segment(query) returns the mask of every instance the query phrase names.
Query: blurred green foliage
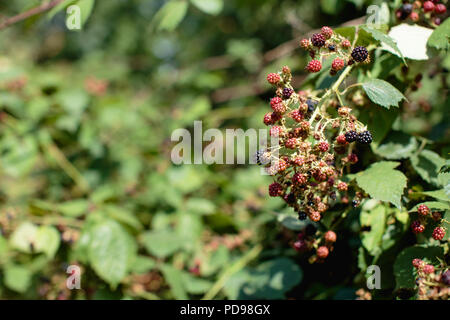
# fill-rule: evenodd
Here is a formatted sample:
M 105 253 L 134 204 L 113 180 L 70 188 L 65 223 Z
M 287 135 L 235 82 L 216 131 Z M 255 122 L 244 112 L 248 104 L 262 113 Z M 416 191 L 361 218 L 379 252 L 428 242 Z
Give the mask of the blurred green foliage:
M 2 234 L 0 238 L 0 297 L 10 299 L 36 298 L 51 299 L 130 299 L 246 298 L 353 299 L 355 291 L 365 284 L 364 272 L 371 261 L 378 260 L 387 272 L 379 297 L 394 297 L 395 286 L 393 260 L 400 250 L 416 242 L 406 231 L 408 216 L 386 204 L 351 210 L 340 229 L 338 246 L 325 264 L 312 265 L 289 246 L 296 232 L 305 226 L 279 199 L 268 198 L 266 188 L 271 179 L 260 174 L 258 167 L 246 165 L 174 166 L 170 159 L 172 131 L 177 128 L 192 128 L 193 120 L 203 120 L 205 128 L 263 128 L 262 119 L 272 92 L 265 82 L 265 74 L 288 64 L 294 72 L 296 81 L 312 88 L 329 85 L 327 75 L 307 76 L 303 70 L 308 56 L 297 49 L 298 38 L 325 24 L 335 26 L 363 16 L 367 5 L 381 1 L 348 0 L 297 1 L 253 0 L 170 0 L 95 1 L 91 15 L 81 31 L 68 31 L 65 26 L 65 13 L 60 11 L 29 19 L 0 32 L 0 120 L 0 202 Z M 399 57 L 377 51 L 370 69 L 373 76 L 389 81 L 410 100 L 399 109 L 385 110 L 365 99 L 359 118 L 368 124 L 379 147 L 369 151 L 357 171 L 382 158 L 404 161 L 399 169 L 416 177 L 407 184 L 417 195 L 414 204 L 426 198 L 420 192 L 440 189 L 445 185 L 439 172 L 448 151 L 448 98 L 444 92 L 449 75 L 441 76 L 438 64 L 410 60 L 407 73 Z M 18 0 L 0 4 L 2 14 L 13 15 L 38 5 L 40 1 Z M 66 267 L 73 264 L 82 266 L 81 290 L 66 289 Z M 424 76 L 421 89 L 412 93 L 407 87 L 420 71 Z M 371 231 L 363 231 L 362 226 L 370 225 L 369 212 L 388 222 L 371 225 Z M 418 145 L 433 140 L 432 149 L 417 153 Z M 359 82 L 365 81 L 367 69 L 355 74 Z M 450 62 L 447 55 L 443 66 L 448 69 Z M 391 127 L 398 133 L 390 136 Z M 401 226 L 393 231 L 392 223 Z

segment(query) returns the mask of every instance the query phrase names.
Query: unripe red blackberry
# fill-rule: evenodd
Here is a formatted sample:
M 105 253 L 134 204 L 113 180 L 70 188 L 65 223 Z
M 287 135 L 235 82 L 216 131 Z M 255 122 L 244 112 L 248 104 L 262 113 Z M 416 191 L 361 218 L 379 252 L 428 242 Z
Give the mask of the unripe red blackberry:
M 340 135 L 336 138 L 336 142 L 339 144 L 343 145 L 348 144 L 347 139 L 346 141 L 345 135 Z
M 318 146 L 318 150 L 322 152 L 325 152 L 329 150 L 329 144 L 327 142 L 323 141 L 319 143 Z
M 276 105 L 283 102 L 283 100 L 279 97 L 275 97 L 271 98 L 270 102 L 271 108 Z
M 309 39 L 302 39 L 300 42 L 300 47 L 304 49 L 308 49 L 311 43 Z
M 297 145 L 297 141 L 298 142 L 296 138 L 290 138 L 285 141 L 285 147 L 289 149 L 295 149 Z
M 307 182 L 307 177 L 303 174 L 298 172 L 293 175 L 292 180 L 293 183 L 299 185 L 305 185 Z
M 301 127 L 302 131 L 308 131 L 310 129 L 310 125 L 308 121 L 302 121 L 300 124 L 300 129 Z
M 279 183 L 275 182 L 269 185 L 269 195 L 272 197 L 276 197 L 281 195 L 283 191 L 283 188 Z
M 321 217 L 320 213 L 318 211 L 314 211 L 310 213 L 309 217 L 312 221 L 316 222 L 320 221 Z
M 282 73 L 285 75 L 289 75 L 291 74 L 291 70 L 290 70 L 289 66 L 283 66 L 282 69 Z
M 295 165 L 300 166 L 301 166 L 305 163 L 305 159 L 301 157 L 297 156 L 293 161 Z
M 293 243 L 293 247 L 295 250 L 300 252 L 305 250 L 307 249 L 307 245 L 305 241 L 301 239 L 298 240 Z
M 437 4 L 434 9 L 434 11 L 438 14 L 442 14 L 446 12 L 447 10 L 445 5 L 443 4 Z
M 285 160 L 281 159 L 280 159 L 277 164 L 278 173 L 279 172 L 281 172 L 287 169 L 288 165 L 288 164 Z
M 324 237 L 326 241 L 332 243 L 336 242 L 337 238 L 337 236 L 335 232 L 330 230 L 325 233 Z
M 348 40 L 346 39 L 342 41 L 341 45 L 343 48 L 347 48 L 351 47 L 351 42 Z
M 264 116 L 264 120 L 263 121 L 265 125 L 272 125 L 274 123 L 272 117 L 272 113 L 270 113 L 272 112 L 268 113 Z
M 338 186 L 337 184 L 337 189 L 340 191 L 346 191 L 348 190 L 348 186 L 347 183 L 343 182 L 339 182 Z
M 333 31 L 330 27 L 326 26 L 323 26 L 321 29 L 321 34 L 327 39 L 331 38 L 332 34 L 333 36 Z
M 273 137 L 280 136 L 281 136 L 283 132 L 283 131 L 282 127 L 278 126 L 273 126 L 272 128 L 271 126 L 270 132 L 270 136 L 275 136 Z
M 270 73 L 269 75 L 268 73 L 267 80 L 270 84 L 275 85 L 279 83 L 281 79 L 280 75 L 279 75 L 275 73 Z
M 435 8 L 435 6 L 433 2 L 431 1 L 425 1 L 423 4 L 424 13 L 425 12 L 430 12 L 434 10 Z
M 434 266 L 429 264 L 428 264 L 424 266 L 423 269 L 424 273 L 426 274 L 430 274 L 434 273 Z
M 317 257 L 321 259 L 325 259 L 329 254 L 329 249 L 325 246 L 320 246 L 317 250 Z
M 417 259 L 413 259 L 412 264 L 416 269 L 418 269 L 422 266 L 423 262 L 421 259 L 415 258 Z
M 314 46 L 319 48 L 325 45 L 326 40 L 325 36 L 320 33 L 315 33 L 317 34 L 313 34 L 311 38 L 311 42 L 313 45 Z
M 321 70 L 322 66 L 321 61 L 317 60 L 311 60 L 308 64 L 306 68 L 307 71 L 313 73 L 319 72 Z
M 411 228 L 414 233 L 419 234 L 417 233 L 421 233 L 425 230 L 425 226 L 424 226 L 419 222 L 421 221 L 416 220 L 411 223 Z
M 332 68 L 333 70 L 338 71 L 345 67 L 345 61 L 343 59 L 339 58 L 335 58 L 332 63 Z
M 348 156 L 348 161 L 353 164 L 357 163 L 359 159 L 358 160 L 358 156 L 354 153 L 353 153 L 349 155 Z
M 286 107 L 284 103 L 277 103 L 279 104 L 272 105 L 272 107 L 273 111 L 279 114 L 283 114 L 286 110 Z
M 295 120 L 293 121 L 300 122 L 302 121 L 304 117 L 302 113 L 298 110 L 295 110 L 290 113 L 291 118 Z
M 446 231 L 441 227 L 436 227 L 433 231 L 432 235 L 433 239 L 438 240 L 442 240 L 444 238 Z
M 410 15 L 410 19 L 415 22 L 417 22 L 419 19 L 420 18 L 418 13 L 416 12 L 412 12 Z
M 424 216 L 428 216 L 430 214 L 430 210 L 426 205 L 422 204 L 418 206 L 418 211 L 419 215 Z
M 361 46 L 357 46 L 359 47 L 354 48 L 351 54 L 351 55 L 353 59 L 354 60 L 358 62 L 362 62 L 366 60 L 368 56 L 368 51 L 365 47 Z

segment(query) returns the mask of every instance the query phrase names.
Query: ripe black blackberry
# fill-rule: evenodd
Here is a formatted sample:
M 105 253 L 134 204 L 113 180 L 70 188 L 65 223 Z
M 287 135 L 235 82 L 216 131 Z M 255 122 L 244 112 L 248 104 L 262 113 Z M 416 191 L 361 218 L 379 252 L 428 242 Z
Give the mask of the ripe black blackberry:
M 356 141 L 358 135 L 356 131 L 351 130 L 351 131 L 346 132 L 345 135 L 345 140 L 350 143 Z
M 354 48 L 351 54 L 351 55 L 353 59 L 354 60 L 358 62 L 362 62 L 366 60 L 368 56 L 368 51 L 365 47 L 361 46 L 357 46 L 359 47 Z
M 357 142 L 363 144 L 370 144 L 373 140 L 371 133 L 368 131 L 363 131 L 357 135 Z
M 313 112 L 315 109 L 316 104 L 317 106 L 317 102 L 310 99 L 309 98 L 306 102 L 306 103 L 308 107 L 308 112 Z
M 315 33 L 317 34 L 313 34 L 311 38 L 311 42 L 315 47 L 319 47 L 319 48 L 324 46 L 326 41 L 325 36 L 320 33 Z
M 329 45 L 328 48 L 330 51 L 335 51 L 336 50 L 336 46 L 334 45 Z
M 305 212 L 301 211 L 299 212 L 298 213 L 298 219 L 302 221 L 306 220 L 307 218 L 307 214 Z
M 450 270 L 446 270 L 448 271 L 443 272 L 441 278 L 442 283 L 447 284 L 445 285 L 450 285 Z

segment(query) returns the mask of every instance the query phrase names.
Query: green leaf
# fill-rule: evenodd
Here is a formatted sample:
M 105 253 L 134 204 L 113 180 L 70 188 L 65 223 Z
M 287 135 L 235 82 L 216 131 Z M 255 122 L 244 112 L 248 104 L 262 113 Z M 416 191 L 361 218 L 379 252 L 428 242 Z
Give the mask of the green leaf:
M 87 200 L 83 199 L 75 199 L 77 200 L 72 200 L 59 204 L 56 206 L 56 210 L 62 213 L 63 215 L 71 217 L 78 217 L 87 213 L 89 207 L 89 203 Z
M 109 217 L 117 221 L 118 222 L 122 223 L 131 227 L 137 231 L 139 231 L 143 229 L 143 227 L 141 223 L 134 213 L 121 207 L 113 205 L 103 205 L 103 209 Z
M 148 252 L 153 255 L 160 258 L 164 258 L 171 255 L 182 248 L 184 244 L 183 239 L 177 236 L 175 232 L 168 230 L 158 230 L 154 231 L 150 231 L 146 232 L 143 236 L 143 243 Z
M 29 287 L 31 283 L 31 279 L 32 275 L 30 271 L 25 267 L 17 265 L 6 265 L 4 268 L 4 283 L 6 287 L 17 292 L 21 293 L 25 293 Z
M 36 251 L 45 253 L 49 258 L 53 258 L 57 251 L 60 245 L 60 234 L 57 229 L 51 226 L 40 226 L 36 234 L 35 245 L 35 249 Z
M 402 58 L 404 63 L 406 63 L 406 62 L 403 55 L 399 49 L 395 40 L 390 37 L 390 36 L 383 33 L 375 29 L 373 29 L 367 26 L 368 25 L 364 25 L 360 27 L 363 29 L 370 34 L 371 34 L 374 39 L 381 42 L 389 47 L 393 50 L 398 53 L 398 55 Z
M 425 191 L 420 193 L 436 199 L 446 201 L 450 201 L 450 196 L 447 195 L 444 188 L 440 190 L 430 191 Z
M 223 0 L 190 0 L 192 4 L 193 4 L 199 9 L 204 12 L 212 15 L 216 15 L 220 13 L 222 11 L 223 7 Z
M 405 188 L 407 183 L 407 179 L 403 173 L 393 169 L 400 164 L 397 162 L 384 161 L 372 164 L 371 166 L 356 177 L 356 180 L 359 186 L 373 198 L 378 200 L 390 202 L 398 208 L 401 208 L 401 197 Z M 389 177 L 389 179 L 385 178 Z
M 442 166 L 445 165 L 445 160 L 436 153 L 432 151 L 428 150 L 423 150 L 420 154 L 415 156 L 411 157 L 411 163 L 413 167 L 423 180 L 434 185 L 439 186 L 439 182 L 438 177 L 439 171 Z
M 429 246 L 431 247 L 417 245 L 404 249 L 397 257 L 394 264 L 394 274 L 396 278 L 397 288 L 415 288 L 415 273 L 414 268 L 412 265 L 412 260 L 416 258 L 422 259 L 426 259 L 428 263 L 437 264 L 439 263 L 438 258 L 443 259 L 443 247 L 437 246 Z
M 296 215 L 292 213 L 282 213 L 277 216 L 277 220 L 285 227 L 291 230 L 299 231 L 300 230 L 305 227 L 306 223 L 302 221 L 300 221 Z
M 376 154 L 388 159 L 402 159 L 410 157 L 417 149 L 418 145 L 417 141 L 414 137 L 398 131 L 392 133 L 374 150 Z
M 321 7 L 323 11 L 324 12 L 330 15 L 334 15 L 339 12 L 342 8 L 344 4 L 343 1 L 337 0 L 320 0 Z
M 300 267 L 291 260 L 287 258 L 278 258 L 273 260 L 267 261 L 254 268 L 247 267 L 231 276 L 225 285 L 224 289 L 230 299 L 281 299 L 285 298 L 285 293 L 300 283 L 303 277 L 303 273 Z
M 391 28 L 389 32 L 389 36 L 397 43 L 397 46 L 401 53 L 405 58 L 416 60 L 428 60 L 429 57 L 427 51 L 427 41 L 434 30 L 416 25 L 411 25 L 404 23 Z M 392 48 L 384 43 L 383 43 L 381 48 L 392 53 L 398 56 L 400 56 L 397 51 Z
M 398 103 L 403 99 L 406 99 L 402 93 L 386 81 L 378 79 L 370 79 L 362 84 L 362 86 L 370 100 L 377 104 L 389 109 L 391 106 L 398 107 Z
M 446 19 L 440 26 L 435 29 L 429 38 L 427 44 L 429 47 L 433 47 L 437 49 L 443 49 L 448 50 L 450 47 L 450 20 Z
M 138 255 L 140 256 L 136 256 L 130 267 L 130 272 L 132 272 L 140 274 L 146 273 L 148 272 L 156 266 L 156 261 L 152 258 L 145 256 Z
M 170 287 L 171 291 L 175 298 L 180 300 L 184 300 L 189 299 L 185 289 L 183 279 L 183 275 L 182 271 L 168 264 L 164 264 L 161 266 L 161 270 L 164 276 L 164 278 L 168 283 Z
M 11 247 L 20 251 L 27 253 L 32 253 L 32 246 L 34 249 L 37 234 L 38 232 L 38 227 L 30 222 L 23 222 L 13 233 L 10 238 L 10 243 Z
M 92 13 L 95 2 L 95 0 L 78 0 L 76 4 L 77 5 L 78 5 L 80 9 L 81 19 L 81 25 L 84 26 L 87 21 Z
M 362 227 L 370 227 L 370 231 L 366 231 L 362 232 L 362 244 L 368 251 L 372 256 L 374 256 L 381 253 L 381 249 L 380 246 L 383 235 L 385 228 L 386 217 L 385 208 L 383 205 L 378 205 L 373 209 L 369 211 L 362 211 L 360 218 L 360 222 Z
M 431 209 L 441 210 L 445 210 L 450 209 L 450 205 L 447 203 L 435 201 L 427 201 L 429 202 L 425 202 L 418 204 L 411 209 L 410 212 L 414 212 L 417 211 L 418 207 L 423 204 L 427 206 Z
M 212 285 L 212 282 L 211 282 L 207 280 L 192 276 L 191 274 L 187 272 L 183 272 L 182 277 L 183 285 L 187 292 L 191 294 L 197 294 L 195 295 L 202 294 L 206 292 L 207 292 Z
M 154 19 L 158 22 L 158 30 L 173 31 L 179 24 L 185 16 L 188 8 L 188 1 L 182 0 L 171 0 L 165 4 L 157 13 Z
M 89 233 L 91 237 L 88 249 L 88 254 L 90 263 L 97 274 L 104 280 L 110 284 L 114 289 L 127 274 L 129 264 L 134 257 L 136 247 L 134 241 L 121 225 L 112 220 L 105 220 L 92 227 Z
M 195 214 L 204 215 L 212 214 L 214 213 L 216 209 L 216 205 L 211 201 L 207 199 L 201 198 L 189 198 L 186 203 L 185 208 L 186 212 L 191 214 L 191 213 Z

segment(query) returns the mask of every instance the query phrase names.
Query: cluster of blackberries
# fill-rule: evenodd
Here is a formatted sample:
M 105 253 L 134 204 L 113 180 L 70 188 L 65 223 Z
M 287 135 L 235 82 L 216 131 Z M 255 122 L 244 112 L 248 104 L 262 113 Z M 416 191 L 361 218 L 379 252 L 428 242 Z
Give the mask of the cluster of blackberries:
M 436 268 L 433 264 L 428 264 L 424 261 L 418 258 L 412 260 L 412 266 L 416 269 L 417 275 L 416 282 L 418 293 L 418 300 L 448 300 L 450 297 L 450 272 L 443 262 L 441 262 L 441 265 Z
M 345 136 L 345 141 L 349 142 L 347 143 L 355 142 L 355 141 L 361 144 L 370 144 L 373 140 L 372 136 L 370 132 L 371 131 L 366 130 L 359 133 L 353 130 L 349 130 L 351 131 L 346 132 L 344 136 Z
M 422 21 L 425 22 L 431 22 L 435 25 L 440 25 L 442 22 L 447 9 L 445 4 L 438 0 L 432 0 L 434 1 L 426 0 L 416 0 L 411 3 L 411 2 L 404 1 L 402 5 L 396 12 L 396 17 L 400 20 L 410 19 L 414 22 Z
M 314 238 L 317 234 L 317 230 L 312 224 L 308 224 L 298 235 L 296 241 L 292 243 L 292 247 L 299 252 L 305 252 L 315 247 L 317 247 L 315 256 L 310 257 L 313 262 L 321 262 L 328 257 L 329 253 L 333 250 L 333 246 L 337 239 L 337 236 L 335 232 L 330 230 L 319 236 L 319 238 Z
M 433 212 L 424 204 L 420 204 L 417 209 L 419 219 L 412 221 L 411 226 L 412 231 L 416 234 L 422 233 L 425 231 L 425 227 L 427 223 L 427 219 L 430 218 L 436 222 L 440 223 L 442 220 L 442 215 L 438 212 Z M 444 239 L 446 231 L 442 226 L 438 226 L 433 229 L 432 235 L 433 239 L 440 241 Z
M 347 107 L 338 107 L 338 117 L 334 118 L 322 108 L 318 109 L 318 101 L 308 96 L 306 91 L 295 92 L 291 85 L 292 77 L 288 68 L 284 67 L 281 72 L 268 75 L 268 81 L 272 83 L 275 78 L 276 96 L 269 101 L 272 111 L 264 116 L 264 123 L 270 127 L 270 136 L 278 138 L 278 145 L 268 147 L 257 152 L 255 156 L 256 163 L 264 166 L 268 174 L 274 176 L 275 180 L 269 187 L 269 196 L 282 198 L 285 202 L 297 212 L 300 220 L 304 220 L 308 218 L 312 221 L 319 221 L 326 210 L 337 201 L 338 195 L 342 193 L 341 201 L 358 207 L 363 196 L 358 194 L 350 203 L 347 194 L 349 189 L 347 184 L 339 180 L 342 175 L 344 167 L 357 163 L 359 158 L 351 151 L 350 142 L 356 141 L 361 144 L 367 144 L 372 142 L 372 136 L 351 113 L 351 109 Z M 346 134 L 337 134 L 344 131 Z
M 327 56 L 331 53 L 335 53 L 339 56 L 333 59 L 330 75 L 336 75 L 338 71 L 344 68 L 346 64 L 350 65 L 356 62 L 365 62 L 369 61 L 368 56 L 368 52 L 366 48 L 361 46 L 356 47 L 350 52 L 348 51 L 351 46 L 351 44 L 349 40 L 333 32 L 333 30 L 329 27 L 323 26 L 320 33 L 313 34 L 310 39 L 305 39 L 301 40 L 300 45 L 303 49 L 308 50 L 312 60 L 307 64 L 306 69 L 308 72 L 313 73 L 319 72 L 322 68 L 322 57 Z

